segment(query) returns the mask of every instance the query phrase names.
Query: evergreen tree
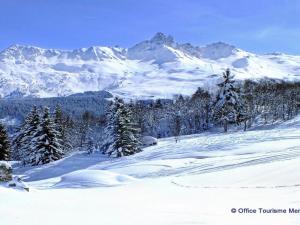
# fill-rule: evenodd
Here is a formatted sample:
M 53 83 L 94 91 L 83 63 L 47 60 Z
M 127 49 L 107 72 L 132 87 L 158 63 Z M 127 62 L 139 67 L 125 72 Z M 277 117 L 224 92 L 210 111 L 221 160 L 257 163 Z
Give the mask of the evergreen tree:
M 63 131 L 63 127 L 62 126 L 63 122 L 63 118 L 61 108 L 58 104 L 55 108 L 54 117 L 54 121 L 56 125 L 57 131 L 59 131 L 62 135 Z
M 23 134 L 22 129 L 24 125 L 23 123 L 22 126 L 18 127 L 15 132 L 12 139 L 12 150 L 13 148 L 12 155 L 12 159 L 17 161 L 22 160 L 21 151 L 22 141 L 21 141 L 24 136 L 24 132 Z
M 36 132 L 39 124 L 40 119 L 39 116 L 36 106 L 34 106 L 30 112 L 28 114 L 25 119 L 24 123 L 19 127 L 18 131 L 13 140 L 13 144 L 12 146 L 14 150 L 13 153 L 13 158 L 16 160 L 21 160 L 25 166 L 26 163 L 27 165 L 28 156 L 30 155 L 31 151 L 30 145 L 33 134 Z
M 88 154 L 90 154 L 94 153 L 95 149 L 95 147 L 94 142 L 92 137 L 88 137 L 87 146 L 87 150 Z
M 58 137 L 61 141 L 60 145 L 61 144 L 63 152 L 65 152 L 71 149 L 72 147 L 72 146 L 69 140 L 68 127 L 68 121 L 65 119 L 64 119 L 62 111 L 60 105 L 57 105 L 55 109 L 54 116 L 54 122 L 58 133 Z
M 110 107 L 107 114 L 108 120 L 106 128 L 106 132 L 107 136 L 105 144 L 103 146 L 104 153 L 114 156 L 119 157 L 131 155 L 141 151 L 140 147 L 139 138 L 139 130 L 133 122 L 132 114 L 128 107 L 125 104 L 122 99 L 116 97 Z
M 33 136 L 31 146 L 32 151 L 29 157 L 31 165 L 37 165 L 44 164 L 61 159 L 63 156 L 60 135 L 49 113 L 49 108 L 45 107 L 43 116 L 37 130 Z
M 90 136 L 91 127 L 92 123 L 94 123 L 96 122 L 94 117 L 89 111 L 85 111 L 82 115 L 79 121 L 77 121 L 76 134 L 77 132 L 78 137 L 79 147 L 84 148 L 82 147 L 86 147 L 85 144 L 86 146 L 88 139 L 89 134 Z
M 10 145 L 7 134 L 6 130 L 3 124 L 1 122 L 0 125 L 0 161 L 8 161 L 10 158 Z
M 181 95 L 179 95 L 175 100 L 167 113 L 170 120 L 170 127 L 176 143 L 179 141 L 179 136 L 182 135 L 183 130 L 184 128 L 183 120 L 186 115 L 187 115 L 186 110 L 186 103 L 184 97 Z
M 217 85 L 219 86 L 219 91 L 216 100 L 214 111 L 214 115 L 217 121 L 223 123 L 224 131 L 225 132 L 227 132 L 228 128 L 228 123 L 231 122 L 238 123 L 238 118 L 240 114 L 242 107 L 239 97 L 239 89 L 235 87 L 235 82 L 234 77 L 231 73 L 229 69 L 227 69 L 223 74 L 223 81 Z
M 189 106 L 191 109 L 192 118 L 189 120 L 193 121 L 194 125 L 194 129 L 195 133 L 199 133 L 201 131 L 206 130 L 210 127 L 209 126 L 211 120 L 212 100 L 210 93 L 206 91 L 199 87 L 196 92 L 192 95 L 189 104 Z

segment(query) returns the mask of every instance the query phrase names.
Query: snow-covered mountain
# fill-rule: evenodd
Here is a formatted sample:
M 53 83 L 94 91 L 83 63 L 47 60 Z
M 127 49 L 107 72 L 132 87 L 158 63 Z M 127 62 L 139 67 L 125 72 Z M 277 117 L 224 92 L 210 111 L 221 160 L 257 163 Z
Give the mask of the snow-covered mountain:
M 173 37 L 158 32 L 152 39 L 137 44 L 130 48 L 110 47 L 101 47 L 97 46 L 72 50 L 43 49 L 31 46 L 14 45 L 0 52 L 0 97 L 15 97 L 30 96 L 45 97 L 64 96 L 78 92 L 106 90 L 118 95 L 134 98 L 170 97 L 175 94 L 192 94 L 198 86 L 212 87 L 221 72 L 230 67 L 238 79 L 244 79 L 248 78 L 255 79 L 266 77 L 289 80 L 298 80 L 300 76 L 300 56 L 295 56 L 276 53 L 261 55 L 247 52 L 225 43 L 220 42 L 201 47 L 194 46 L 188 43 L 180 44 L 174 41 Z

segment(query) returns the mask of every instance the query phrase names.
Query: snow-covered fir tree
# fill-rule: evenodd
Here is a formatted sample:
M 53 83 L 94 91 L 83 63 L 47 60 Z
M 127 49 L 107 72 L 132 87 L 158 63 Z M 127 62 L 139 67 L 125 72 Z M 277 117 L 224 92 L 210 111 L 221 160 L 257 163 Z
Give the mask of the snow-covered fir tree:
M 10 150 L 10 145 L 7 133 L 5 128 L 3 124 L 1 122 L 0 125 L 0 161 L 8 161 L 10 158 L 11 153 Z
M 55 124 L 50 116 L 48 107 L 44 107 L 44 112 L 38 127 L 37 131 L 33 134 L 31 144 L 31 148 L 32 150 L 29 156 L 30 164 L 33 165 L 37 165 L 49 163 L 60 159 L 63 157 L 63 153 L 61 143 L 60 135 Z
M 232 122 L 234 123 L 238 123 L 238 119 L 240 115 L 242 107 L 242 106 L 239 95 L 239 89 L 235 87 L 235 82 L 234 77 L 231 73 L 229 69 L 227 69 L 223 74 L 223 80 L 222 82 L 218 84 L 219 88 L 218 94 L 216 98 L 216 101 L 214 109 L 214 114 L 215 118 L 217 121 L 222 123 L 224 128 L 224 132 L 227 132 L 228 128 L 228 123 Z
M 58 105 L 55 107 L 54 116 L 54 122 L 58 133 L 58 137 L 61 141 L 62 148 L 63 152 L 67 152 L 68 151 L 72 148 L 72 143 L 71 145 L 69 138 L 70 140 L 69 133 L 67 127 L 67 122 L 64 117 L 61 109 L 60 105 Z
M 63 132 L 63 120 L 61 108 L 58 104 L 55 108 L 54 117 L 54 122 L 56 126 L 57 131 L 60 133 L 61 134 L 59 134 L 62 140 Z
M 108 110 L 107 115 L 107 120 L 106 132 L 107 136 L 104 146 L 103 144 L 103 149 L 104 153 L 112 156 L 119 157 L 131 155 L 141 151 L 139 139 L 139 130 L 136 125 L 133 121 L 133 117 L 129 107 L 127 107 L 122 99 L 116 97 L 111 105 Z
M 168 113 L 168 117 L 170 120 L 170 126 L 172 133 L 174 136 L 176 144 L 179 140 L 180 135 L 182 135 L 182 132 L 184 129 L 185 128 L 183 119 L 186 115 L 186 104 L 184 97 L 181 95 L 179 95 L 175 100 L 173 105 L 167 113 Z
M 195 133 L 198 133 L 209 128 L 211 120 L 212 120 L 211 115 L 212 102 L 212 98 L 209 92 L 199 87 L 196 92 L 192 95 L 189 101 L 189 109 L 190 107 L 191 116 L 190 120 L 193 124 L 193 129 Z
M 14 136 L 12 148 L 14 149 L 13 154 L 13 159 L 22 161 L 24 165 L 30 163 L 28 162 L 29 158 L 28 158 L 31 153 L 32 149 L 31 148 L 31 142 L 33 135 L 37 130 L 40 120 L 38 111 L 36 106 L 34 106 L 31 111 L 30 111 L 26 117 L 24 122 L 18 130 L 16 135 Z
M 23 125 L 19 127 L 18 127 L 13 135 L 12 139 L 12 143 L 11 146 L 13 150 L 11 155 L 12 159 L 17 161 L 21 160 L 21 150 L 20 152 L 22 142 L 21 141 L 23 137 L 23 134 L 22 129 Z
M 87 153 L 90 154 L 94 153 L 95 149 L 95 146 L 93 138 L 89 136 L 88 138 L 87 145 Z

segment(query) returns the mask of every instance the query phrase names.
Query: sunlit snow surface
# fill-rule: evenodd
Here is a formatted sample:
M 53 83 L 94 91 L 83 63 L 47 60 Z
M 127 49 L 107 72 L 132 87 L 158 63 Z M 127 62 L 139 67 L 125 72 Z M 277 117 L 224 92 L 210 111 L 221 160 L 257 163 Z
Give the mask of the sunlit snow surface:
M 210 133 L 181 137 L 179 142 L 175 143 L 173 138 L 161 139 L 158 145 L 146 148 L 140 153 L 133 156 L 117 159 L 110 159 L 99 154 L 88 155 L 84 154 L 76 154 L 57 162 L 39 167 L 31 168 L 19 168 L 14 172 L 22 177 L 30 188 L 30 192 L 26 192 L 0 187 L 0 224 L 7 225 L 97 225 L 180 225 L 203 224 L 210 225 L 219 224 L 234 225 L 238 224 L 261 225 L 271 224 L 278 225 L 300 224 L 300 214 L 234 214 L 230 212 L 231 208 L 300 208 L 300 117 L 269 129 L 254 130 L 246 132 Z

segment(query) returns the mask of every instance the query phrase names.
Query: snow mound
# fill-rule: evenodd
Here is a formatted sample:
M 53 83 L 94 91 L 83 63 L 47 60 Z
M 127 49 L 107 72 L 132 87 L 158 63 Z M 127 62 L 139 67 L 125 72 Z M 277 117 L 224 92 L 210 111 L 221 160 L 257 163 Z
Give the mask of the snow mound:
M 143 146 L 147 146 L 156 145 L 158 142 L 157 138 L 155 138 L 151 136 L 143 136 L 141 139 L 141 141 L 143 145 Z
M 53 186 L 56 188 L 77 188 L 100 187 L 107 187 L 116 186 L 124 184 L 131 182 L 135 180 L 136 179 L 127 175 L 123 175 L 113 172 L 101 170 L 92 170 L 88 169 L 86 170 L 81 170 L 70 173 L 66 175 L 62 176 L 60 182 L 59 182 Z

